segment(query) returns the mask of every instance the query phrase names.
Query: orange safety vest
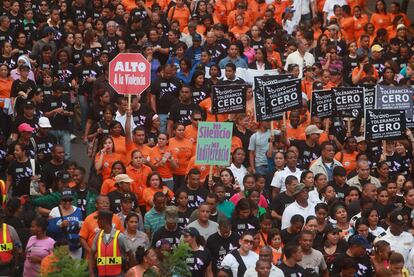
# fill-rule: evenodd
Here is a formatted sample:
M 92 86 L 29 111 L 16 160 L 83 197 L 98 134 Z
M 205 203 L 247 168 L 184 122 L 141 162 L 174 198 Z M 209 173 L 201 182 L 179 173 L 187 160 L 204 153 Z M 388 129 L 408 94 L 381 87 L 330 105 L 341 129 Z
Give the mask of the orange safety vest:
M 118 237 L 121 231 L 117 230 L 113 239 L 113 240 L 107 244 L 102 241 L 103 233 L 103 229 L 98 236 L 97 247 L 97 267 L 99 276 L 109 276 L 120 275 L 122 272 L 122 258 L 120 250 L 118 246 Z
M 9 228 L 8 229 L 7 224 L 3 223 L 2 226 L 2 233 L 0 245 L 0 260 L 4 263 L 8 263 L 12 260 L 13 256 L 13 243 L 11 239 Z
M 3 208 L 4 209 L 6 205 L 7 196 L 6 185 L 4 181 L 2 180 L 0 180 L 0 187 L 2 199 L 1 204 Z

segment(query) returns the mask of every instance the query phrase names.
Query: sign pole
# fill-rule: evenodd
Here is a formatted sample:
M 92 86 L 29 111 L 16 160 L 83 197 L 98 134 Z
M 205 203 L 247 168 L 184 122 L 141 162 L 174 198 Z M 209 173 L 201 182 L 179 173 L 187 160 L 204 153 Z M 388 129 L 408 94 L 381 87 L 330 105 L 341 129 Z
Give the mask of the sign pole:
M 210 165 L 209 172 L 209 181 L 212 181 L 213 179 L 213 165 Z
M 131 107 L 131 94 L 128 94 L 128 108 L 130 111 Z
M 351 137 L 352 136 L 351 129 L 351 119 L 349 118 L 347 118 L 347 135 L 348 133 Z
M 283 112 L 283 125 L 286 129 L 286 112 Z

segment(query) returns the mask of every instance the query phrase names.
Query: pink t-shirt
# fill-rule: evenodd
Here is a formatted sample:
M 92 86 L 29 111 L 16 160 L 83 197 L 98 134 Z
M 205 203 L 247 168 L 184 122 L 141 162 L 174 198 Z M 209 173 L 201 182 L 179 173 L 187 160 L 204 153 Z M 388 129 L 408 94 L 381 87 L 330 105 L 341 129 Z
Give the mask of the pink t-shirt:
M 233 195 L 229 200 L 230 201 L 236 206 L 239 201 L 240 201 L 241 197 L 239 193 L 237 193 Z M 260 198 L 258 205 L 263 208 L 267 208 L 268 206 L 268 204 L 264 196 L 261 193 Z
M 24 277 L 35 277 L 39 276 L 40 272 L 40 263 L 33 263 L 29 261 L 28 257 L 35 256 L 43 258 L 47 256 L 52 253 L 54 247 L 55 241 L 51 238 L 47 237 L 46 239 L 40 240 L 37 239 L 36 236 L 31 236 L 27 244 L 26 251 L 26 259 L 24 263 Z

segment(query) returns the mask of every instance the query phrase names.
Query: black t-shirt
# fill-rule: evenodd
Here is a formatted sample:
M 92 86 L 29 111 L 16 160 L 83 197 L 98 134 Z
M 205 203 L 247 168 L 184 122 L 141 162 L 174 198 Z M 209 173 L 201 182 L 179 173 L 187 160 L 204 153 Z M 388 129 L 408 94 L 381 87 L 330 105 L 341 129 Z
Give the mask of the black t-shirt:
M 29 195 L 30 191 L 30 186 L 31 178 L 33 175 L 33 171 L 31 166 L 30 159 L 25 162 L 19 162 L 15 160 L 11 161 L 8 167 L 8 173 L 12 178 L 11 186 L 12 190 L 12 196 L 17 196 L 19 197 L 23 195 Z M 36 174 L 39 172 L 39 167 L 37 163 L 35 164 Z
M 52 95 L 48 95 L 45 99 L 43 106 L 43 110 L 45 113 L 54 110 L 58 108 L 62 108 L 66 111 L 73 111 L 73 106 L 69 99 L 68 95 L 63 95 L 60 97 L 56 97 Z M 50 117 L 50 122 L 54 130 L 69 130 L 69 117 L 61 114 L 55 114 L 54 116 Z
M 250 216 L 247 218 L 242 219 L 240 218 L 233 218 L 232 221 L 232 231 L 238 235 L 239 236 L 243 234 L 243 232 L 251 230 L 259 230 L 260 228 L 260 224 L 258 219 L 254 216 Z
M 290 233 L 288 232 L 288 228 L 281 230 L 281 238 L 284 245 L 285 243 L 285 245 L 290 242 L 294 241 L 294 239 L 298 237 L 298 234 Z
M 34 117 L 29 119 L 23 115 L 19 116 L 17 116 L 14 120 L 12 124 L 12 133 L 18 133 L 18 126 L 23 123 L 27 123 L 28 124 L 33 128 L 35 128 L 34 132 L 39 128 L 38 123 L 38 118 Z
M 206 200 L 208 192 L 208 190 L 202 187 L 201 187 L 196 190 L 189 189 L 187 185 L 180 187 L 176 194 L 177 195 L 179 195 L 179 192 L 184 191 L 187 193 L 188 197 L 188 203 L 187 205 L 189 209 L 189 213 L 191 214 L 194 210 L 198 208 L 198 206 Z
M 321 154 L 320 146 L 316 144 L 314 147 L 310 147 L 304 140 L 293 140 L 290 144 L 298 148 L 299 152 L 299 159 L 306 168 L 310 168 L 309 167 L 312 161 L 316 160 Z
M 66 169 L 66 164 L 65 162 L 61 164 L 57 165 L 56 165 L 51 162 L 47 162 L 42 168 L 41 176 L 41 180 L 45 185 L 47 189 L 52 188 L 53 186 L 58 173 Z
M 275 211 L 278 215 L 282 216 L 282 215 L 284 211 L 287 206 L 295 201 L 295 199 L 291 196 L 289 196 L 285 193 L 287 192 L 283 192 L 273 199 L 272 200 L 269 206 L 269 209 Z
M 73 47 L 72 47 L 71 51 L 72 55 L 72 60 L 74 65 L 77 65 L 81 63 L 82 59 L 82 54 L 84 50 L 83 48 L 81 49 L 77 49 Z
M 32 159 L 35 159 L 36 155 L 36 151 L 35 150 L 36 146 L 36 142 L 31 138 L 28 143 L 29 144 L 25 145 L 26 151 L 27 156 Z M 14 149 L 16 144 L 20 142 L 17 140 L 9 144 L 7 154 L 10 155 L 14 155 Z
M 45 137 L 41 137 L 36 135 L 34 138 L 35 141 L 37 146 L 37 158 L 40 164 L 43 165 L 50 161 L 52 157 L 51 154 L 53 146 L 54 145 L 56 144 L 56 139 L 53 135 L 49 135 Z
M 339 240 L 337 247 L 334 253 L 330 254 L 327 253 L 322 245 L 318 248 L 321 252 L 322 253 L 328 269 L 330 274 L 332 273 L 332 271 L 333 263 L 336 257 L 340 255 L 345 253 L 348 248 L 347 243 L 343 240 Z
M 85 65 L 81 65 L 76 71 L 76 77 L 78 78 L 79 88 L 78 92 L 81 94 L 92 94 L 93 82 L 87 82 L 87 78 L 97 78 L 99 74 L 99 70 L 96 65 L 89 66 Z M 75 52 L 74 55 L 78 55 Z
M 121 212 L 121 199 L 123 198 L 124 194 L 125 193 L 122 193 L 117 190 L 116 190 L 109 193 L 108 192 L 108 196 L 110 204 L 110 210 L 115 214 Z M 130 193 L 132 200 L 132 209 L 134 210 L 138 205 L 137 199 L 135 195 L 136 194 Z
M 197 104 L 197 105 L 205 99 L 210 96 L 210 89 L 211 89 L 208 85 L 204 85 L 200 88 L 198 88 L 194 86 L 191 87 L 192 97 L 192 99 L 193 103 Z
M 76 192 L 77 198 L 77 206 L 82 212 L 83 218 L 86 218 L 87 215 L 86 214 L 87 196 L 88 191 L 85 189 L 86 190 L 82 190 L 78 189 Z
M 277 267 L 282 270 L 285 276 L 294 277 L 300 277 L 304 276 L 305 272 L 304 268 L 296 264 L 294 267 L 290 267 L 288 266 L 284 263 L 281 264 Z
M 151 243 L 152 247 L 159 247 L 160 241 L 163 239 L 168 240 L 172 247 L 178 246 L 177 245 L 179 244 L 181 236 L 181 231 L 177 226 L 176 230 L 172 231 L 168 231 L 164 226 L 159 229 L 153 234 L 152 241 Z
M 33 93 L 35 92 L 37 88 L 35 82 L 29 79 L 28 80 L 24 82 L 19 79 L 13 81 L 11 89 L 11 97 L 17 97 L 19 92 L 22 91 L 28 95 Z M 23 103 L 26 101 L 21 97 L 20 97 L 16 99 L 15 109 L 19 115 L 23 113 Z
M 178 212 L 178 227 L 181 231 L 182 230 L 189 224 L 189 219 L 191 215 L 190 210 L 188 208 L 186 212 Z
M 157 114 L 168 114 L 170 108 L 173 104 L 178 102 L 178 93 L 181 88 L 181 83 L 179 79 L 175 77 L 170 79 L 166 79 L 162 77 L 158 78 L 152 83 L 151 92 L 156 98 Z
M 58 65 L 54 66 L 53 72 L 53 76 L 55 76 L 60 82 L 68 84 L 74 79 L 76 73 L 73 65 L 72 64 L 68 64 L 64 69 L 61 64 L 56 64 Z
M 208 239 L 205 247 L 209 250 L 211 254 L 212 264 L 212 269 L 214 276 L 217 274 L 218 268 L 221 264 L 222 261 L 227 254 L 231 251 L 238 248 L 239 244 L 238 243 L 238 236 L 234 232 L 227 238 L 223 238 L 218 232 L 211 235 Z
M 360 258 L 352 257 L 345 253 L 338 255 L 333 262 L 332 267 L 332 274 L 336 274 L 340 273 L 340 269 L 343 261 L 347 258 L 350 258 L 354 260 L 357 264 L 358 269 L 356 275 L 357 276 L 361 276 L 369 277 L 373 276 L 373 272 L 371 263 L 369 257 L 366 255 Z
M 353 58 L 348 55 L 344 57 L 343 62 L 344 69 L 345 75 L 345 81 L 348 83 L 352 83 L 352 72 L 354 68 L 358 66 L 358 62 L 357 57 Z
M 211 256 L 208 250 L 204 249 L 205 250 L 200 250 L 192 251 L 191 256 L 186 259 L 186 262 L 188 267 L 191 272 L 191 277 L 196 277 L 205 276 L 205 273 L 211 261 Z
M 147 116 L 150 112 L 153 112 L 151 108 L 146 104 L 141 104 L 139 109 L 132 112 L 133 120 L 136 126 L 144 126 Z
M 338 184 L 333 181 L 330 181 L 329 184 L 332 185 L 335 190 L 336 194 L 336 198 L 340 199 L 340 200 L 344 201 L 345 197 L 345 195 L 347 192 L 349 188 L 349 185 L 345 184 L 342 187 L 338 185 Z

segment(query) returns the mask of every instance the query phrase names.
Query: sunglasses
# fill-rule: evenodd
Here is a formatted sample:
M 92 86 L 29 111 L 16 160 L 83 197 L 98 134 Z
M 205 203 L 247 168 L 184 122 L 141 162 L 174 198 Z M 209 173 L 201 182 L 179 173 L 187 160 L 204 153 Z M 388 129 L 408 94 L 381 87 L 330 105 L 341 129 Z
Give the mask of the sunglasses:
M 252 244 L 255 242 L 253 240 L 249 240 L 246 239 L 242 241 L 245 243 L 254 245 Z

